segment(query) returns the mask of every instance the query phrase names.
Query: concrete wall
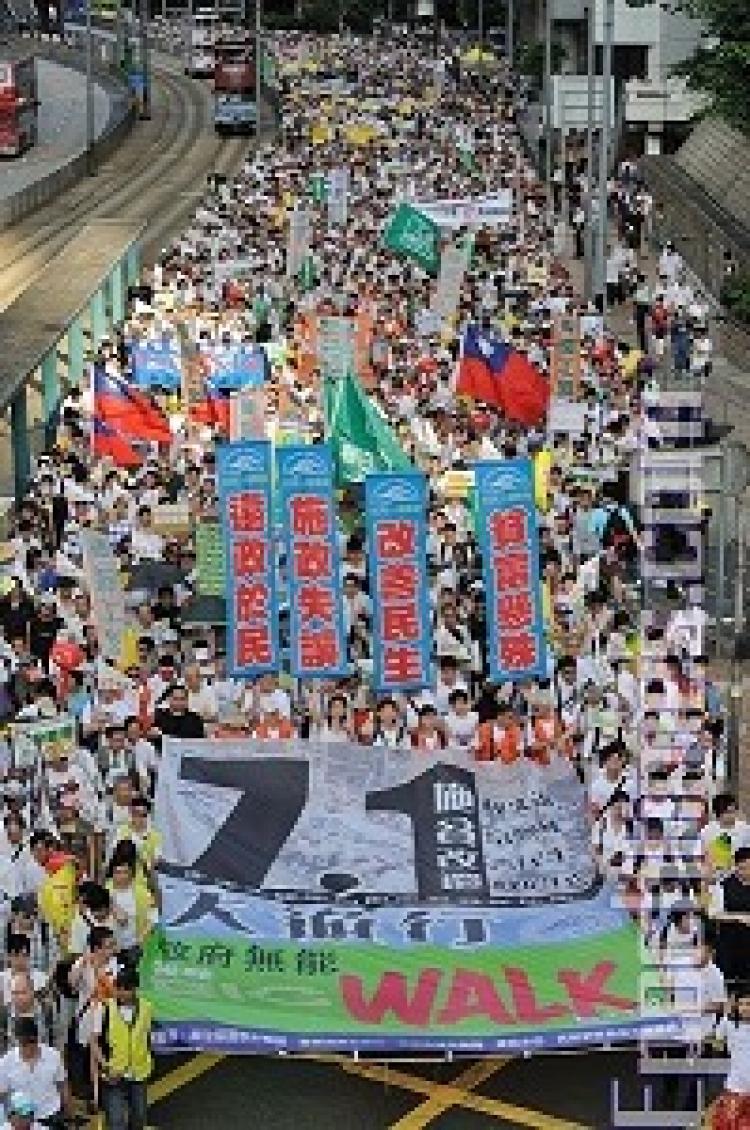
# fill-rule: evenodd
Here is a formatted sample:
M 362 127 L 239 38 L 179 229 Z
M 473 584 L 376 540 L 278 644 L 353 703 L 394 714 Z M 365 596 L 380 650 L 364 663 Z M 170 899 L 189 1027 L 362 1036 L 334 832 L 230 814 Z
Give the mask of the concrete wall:
M 750 272 L 750 232 L 739 223 L 736 217 L 723 210 L 707 192 L 680 167 L 677 159 L 660 157 L 642 159 L 641 167 L 655 199 L 658 232 L 661 239 L 671 238 L 684 258 L 711 293 L 718 297 L 724 277 L 726 262 L 724 255 L 728 250 L 742 271 Z M 746 370 L 750 351 L 750 330 L 728 318 L 714 324 L 717 351 L 740 369 Z

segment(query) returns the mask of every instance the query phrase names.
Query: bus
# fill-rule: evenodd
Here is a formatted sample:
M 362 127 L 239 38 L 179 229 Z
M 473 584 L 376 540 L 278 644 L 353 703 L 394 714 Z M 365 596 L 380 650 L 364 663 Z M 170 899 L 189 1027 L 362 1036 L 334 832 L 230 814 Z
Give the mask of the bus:
M 184 69 L 186 74 L 193 77 L 210 77 L 214 72 L 214 46 L 218 31 L 219 19 L 214 11 L 193 13 L 185 18 L 183 42 L 184 52 Z
M 214 125 L 217 133 L 245 132 L 255 128 L 257 115 L 255 96 L 256 71 L 255 64 L 255 49 L 253 40 L 239 31 L 222 36 L 215 44 L 214 92 Z
M 0 61 L 0 156 L 19 156 L 36 143 L 37 137 L 38 100 L 35 59 L 32 55 L 9 60 Z

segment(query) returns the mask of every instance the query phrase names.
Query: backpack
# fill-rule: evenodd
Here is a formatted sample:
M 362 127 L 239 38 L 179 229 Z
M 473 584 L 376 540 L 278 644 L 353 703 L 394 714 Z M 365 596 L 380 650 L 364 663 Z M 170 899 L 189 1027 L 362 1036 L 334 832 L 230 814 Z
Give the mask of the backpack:
M 620 554 L 630 554 L 634 547 L 633 537 L 621 507 L 615 506 L 608 511 L 602 535 L 602 546 L 607 549 L 611 548 Z

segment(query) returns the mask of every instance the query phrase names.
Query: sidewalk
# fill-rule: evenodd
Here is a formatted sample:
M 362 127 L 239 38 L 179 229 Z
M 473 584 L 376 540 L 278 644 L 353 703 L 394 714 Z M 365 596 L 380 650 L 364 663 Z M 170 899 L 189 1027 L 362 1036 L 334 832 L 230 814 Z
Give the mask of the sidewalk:
M 706 413 L 716 424 L 732 427 L 731 440 L 750 446 L 750 371 L 740 370 L 724 356 L 715 354 L 711 376 L 704 386 L 704 402 Z M 750 810 L 750 675 L 746 664 L 741 677 L 742 695 L 739 725 L 740 770 L 737 786 L 741 808 L 745 811 Z M 607 310 L 607 326 L 622 340 L 635 347 L 637 343 L 631 301 Z M 727 658 L 720 662 L 714 657 L 711 664 L 712 674 L 724 692 L 728 704 L 731 675 L 731 663 Z M 583 292 L 584 270 L 583 261 L 569 255 L 564 260 L 574 287 L 579 294 Z M 655 283 L 657 278 L 657 257 L 652 246 L 640 258 L 639 262 L 650 283 Z M 692 272 L 687 271 L 688 279 L 697 294 L 705 298 L 714 313 L 717 308 L 715 300 L 707 296 L 701 282 Z M 737 577 L 729 577 L 730 588 L 737 582 Z M 572 252 L 572 236 L 568 246 Z

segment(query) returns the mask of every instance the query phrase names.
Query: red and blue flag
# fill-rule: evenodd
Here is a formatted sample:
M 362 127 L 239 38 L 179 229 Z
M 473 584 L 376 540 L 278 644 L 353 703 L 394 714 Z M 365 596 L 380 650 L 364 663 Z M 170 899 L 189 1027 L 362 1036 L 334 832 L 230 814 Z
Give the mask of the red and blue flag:
M 547 379 L 529 360 L 510 345 L 482 332 L 478 326 L 469 326 L 464 335 L 456 385 L 456 394 L 479 400 L 496 407 L 510 420 L 529 426 L 534 426 L 544 422 L 549 402 L 549 385 Z
M 92 438 L 92 451 L 94 455 L 101 457 L 108 457 L 119 467 L 134 467 L 141 466 L 144 462 L 143 458 L 128 440 L 119 434 L 111 425 L 100 419 L 94 418 Z
M 103 366 L 96 365 L 94 369 L 94 414 L 100 421 L 108 424 L 120 434 L 134 439 L 151 440 L 161 443 L 170 443 L 172 438 L 168 419 L 158 406 L 143 392 L 130 386 L 123 380 L 106 372 Z

